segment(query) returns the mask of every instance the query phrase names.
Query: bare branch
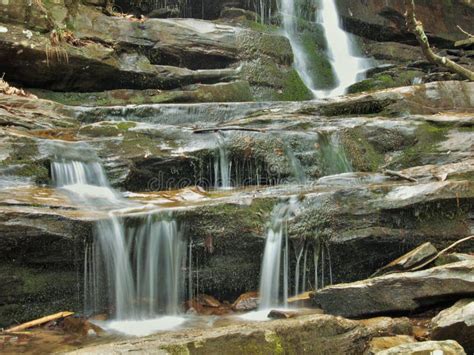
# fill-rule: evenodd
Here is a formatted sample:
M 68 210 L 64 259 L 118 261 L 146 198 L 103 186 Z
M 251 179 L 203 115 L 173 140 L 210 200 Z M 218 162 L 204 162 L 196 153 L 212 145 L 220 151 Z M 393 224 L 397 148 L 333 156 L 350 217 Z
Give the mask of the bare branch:
M 426 58 L 431 62 L 437 65 L 443 66 L 452 72 L 460 75 L 474 82 L 474 72 L 456 63 L 445 57 L 439 56 L 432 51 L 428 38 L 424 32 L 423 25 L 420 21 L 417 21 L 415 13 L 415 0 L 405 0 L 406 16 L 407 26 L 410 31 L 414 33 L 419 43 Z

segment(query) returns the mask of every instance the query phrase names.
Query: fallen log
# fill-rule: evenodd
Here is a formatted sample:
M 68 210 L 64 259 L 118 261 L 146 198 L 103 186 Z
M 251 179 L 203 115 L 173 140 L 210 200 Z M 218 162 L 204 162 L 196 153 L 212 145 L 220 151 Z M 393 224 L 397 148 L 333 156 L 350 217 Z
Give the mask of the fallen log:
M 10 328 L 5 331 L 7 333 L 12 333 L 21 331 L 34 327 L 39 326 L 48 322 L 68 317 L 74 314 L 74 312 L 64 311 L 65 312 L 61 312 L 47 316 L 31 321 L 15 326 Z

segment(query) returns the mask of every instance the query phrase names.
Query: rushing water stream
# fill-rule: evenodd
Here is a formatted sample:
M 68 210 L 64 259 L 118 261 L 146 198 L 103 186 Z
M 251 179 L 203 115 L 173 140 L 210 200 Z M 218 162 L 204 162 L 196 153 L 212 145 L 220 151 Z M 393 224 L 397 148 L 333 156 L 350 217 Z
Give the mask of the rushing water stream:
M 355 46 L 353 36 L 344 31 L 341 26 L 341 22 L 335 0 L 321 0 L 321 8 L 318 14 L 318 22 L 322 25 L 328 45 L 328 54 L 338 83 L 334 89 L 325 91 L 319 90 L 315 92 L 318 98 L 339 96 L 345 94 L 348 87 L 361 79 L 364 70 L 369 68 L 370 64 L 367 59 L 355 56 L 354 52 Z

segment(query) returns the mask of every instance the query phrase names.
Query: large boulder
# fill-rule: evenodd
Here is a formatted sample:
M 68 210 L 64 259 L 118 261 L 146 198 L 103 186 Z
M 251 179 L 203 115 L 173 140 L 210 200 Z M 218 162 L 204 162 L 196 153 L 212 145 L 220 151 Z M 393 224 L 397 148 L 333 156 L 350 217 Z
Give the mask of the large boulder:
M 436 317 L 432 319 L 431 326 L 432 331 L 431 336 L 433 340 L 445 340 L 450 339 L 455 340 L 464 347 L 465 351 L 469 354 L 474 353 L 474 299 L 464 299 L 459 301 L 451 307 L 440 312 Z
M 327 287 L 314 293 L 313 296 L 314 304 L 321 307 L 328 313 L 351 317 L 360 317 L 366 315 L 372 315 L 399 312 L 409 312 L 417 310 L 421 307 L 435 304 L 462 295 L 474 295 L 474 262 L 467 261 L 455 263 L 420 271 L 388 275 L 347 284 L 341 284 Z

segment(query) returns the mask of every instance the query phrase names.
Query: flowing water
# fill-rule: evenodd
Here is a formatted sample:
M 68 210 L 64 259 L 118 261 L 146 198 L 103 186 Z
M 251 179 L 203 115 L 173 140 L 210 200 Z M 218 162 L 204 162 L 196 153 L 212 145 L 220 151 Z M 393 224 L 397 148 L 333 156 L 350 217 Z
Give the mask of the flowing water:
M 315 79 L 318 73 L 311 73 L 309 62 L 312 54 L 307 52 L 299 36 L 297 23 L 298 19 L 297 8 L 300 4 L 295 0 L 281 0 L 281 11 L 283 19 L 283 26 L 285 33 L 291 44 L 294 56 L 295 68 L 306 86 L 311 90 L 316 98 L 322 98 L 333 97 L 345 94 L 348 87 L 363 78 L 363 73 L 370 67 L 370 63 L 367 59 L 356 56 L 354 52 L 355 48 L 354 37 L 343 30 L 341 26 L 341 21 L 336 4 L 336 0 L 318 0 L 317 22 L 322 26 L 328 47 L 327 52 L 335 77 L 337 84 L 334 88 L 327 90 L 318 90 L 317 79 Z
M 315 85 L 308 64 L 309 58 L 299 38 L 296 20 L 297 20 L 295 0 L 281 0 L 281 9 L 283 26 L 286 36 L 290 42 L 294 56 L 294 65 L 300 77 L 304 83 L 311 91 L 315 92 Z
M 289 245 L 288 241 L 287 224 L 289 219 L 295 215 L 298 207 L 297 198 L 293 197 L 288 201 L 277 204 L 272 212 L 271 218 L 268 229 L 261 271 L 260 288 L 260 301 L 259 310 L 265 310 L 277 306 L 287 306 L 288 293 Z M 283 287 L 280 289 L 280 282 L 282 267 L 283 269 Z M 282 290 L 283 302 L 281 302 L 281 292 Z
M 342 30 L 341 21 L 336 4 L 336 0 L 320 0 L 320 10 L 317 14 L 318 22 L 322 25 L 328 45 L 328 53 L 338 84 L 334 89 L 325 91 L 315 91 L 316 97 L 321 98 L 338 96 L 345 94 L 349 86 L 362 79 L 364 71 L 370 67 L 370 63 L 366 58 L 357 57 L 354 53 L 355 45 L 353 36 Z
M 230 189 L 233 185 L 231 181 L 232 162 L 229 158 L 229 153 L 226 147 L 224 133 L 220 132 L 216 133 L 217 137 L 217 149 L 214 160 L 214 180 L 215 188 Z
M 114 319 L 122 321 L 127 320 L 140 320 L 153 319 L 160 315 L 179 315 L 179 305 L 183 300 L 184 280 L 182 271 L 185 261 L 186 245 L 180 235 L 177 223 L 171 214 L 149 214 L 139 218 L 133 226 L 126 227 L 123 219 L 115 216 L 111 213 L 110 218 L 98 223 L 96 228 L 94 252 L 91 267 L 96 273 L 89 273 L 89 278 L 86 282 L 86 305 L 89 314 L 101 311 L 101 304 L 94 298 L 97 294 L 106 290 L 107 307 L 114 310 Z M 97 278 L 103 280 L 102 284 L 98 283 Z
M 150 212 L 140 217 L 134 217 L 132 224 L 128 226 L 119 214 L 130 205 L 111 188 L 99 161 L 88 161 L 70 160 L 70 156 L 81 155 L 76 152 L 65 157 L 55 156 L 51 166 L 53 180 L 56 186 L 71 193 L 73 198 L 80 203 L 97 209 L 106 207 L 110 210 L 107 218 L 97 222 L 93 241 L 85 247 L 84 266 L 84 305 L 86 314 L 106 312 L 112 315 L 112 321 L 102 326 L 117 331 L 140 335 L 181 324 L 180 318 L 170 317 L 178 315 L 184 288 L 184 280 L 182 271 L 185 262 L 186 246 L 179 231 L 177 222 L 171 213 Z M 67 153 L 78 146 L 63 147 Z M 169 316 L 156 321 L 157 316 Z M 113 210 L 119 208 L 123 210 Z

